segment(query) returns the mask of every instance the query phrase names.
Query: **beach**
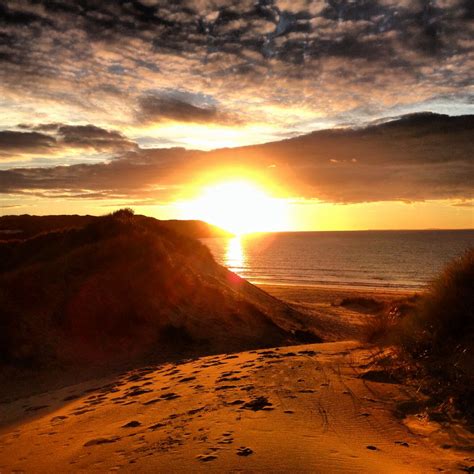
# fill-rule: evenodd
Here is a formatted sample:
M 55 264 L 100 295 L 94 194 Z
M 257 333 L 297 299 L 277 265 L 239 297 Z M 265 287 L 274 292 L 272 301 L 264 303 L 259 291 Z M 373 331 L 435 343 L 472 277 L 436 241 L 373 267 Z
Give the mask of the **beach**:
M 372 316 L 365 307 L 339 305 L 344 299 L 361 298 L 383 301 L 388 304 L 410 295 L 405 292 L 321 287 L 265 286 L 269 293 L 306 310 L 306 316 L 316 330 L 326 330 L 325 339 L 330 342 L 211 355 L 187 360 L 153 363 L 107 374 L 77 383 L 56 381 L 55 388 L 17 396 L 12 392 L 2 394 L 0 440 L 0 471 L 31 472 L 110 472 L 371 472 L 376 473 L 457 472 L 472 464 L 472 435 L 454 423 L 447 425 L 419 415 L 415 407 L 422 407 L 423 397 L 416 389 L 394 380 L 379 366 L 380 350 L 362 341 L 364 322 Z
M 378 474 L 474 473 L 474 239 L 472 63 L 472 1 L 323 0 L 183 1 L 137 0 L 130 1 L 10 0 L 0 3 L 0 392 L 0 474 L 103 473 L 345 473 Z

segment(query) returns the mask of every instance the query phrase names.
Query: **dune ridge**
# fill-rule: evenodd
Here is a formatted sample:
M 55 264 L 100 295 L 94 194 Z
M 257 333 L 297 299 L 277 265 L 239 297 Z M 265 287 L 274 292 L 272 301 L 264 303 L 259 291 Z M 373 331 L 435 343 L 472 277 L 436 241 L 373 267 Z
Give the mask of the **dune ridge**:
M 298 311 L 248 283 L 215 262 L 208 249 L 196 240 L 175 232 L 152 218 L 138 217 L 126 212 L 95 219 L 82 228 L 48 232 L 30 239 L 0 244 L 1 323 L 0 348 L 0 362 L 30 366 L 46 365 L 52 362 L 84 364 L 115 359 L 127 359 L 148 354 L 164 358 L 178 354 L 223 352 L 295 342 L 303 329 Z

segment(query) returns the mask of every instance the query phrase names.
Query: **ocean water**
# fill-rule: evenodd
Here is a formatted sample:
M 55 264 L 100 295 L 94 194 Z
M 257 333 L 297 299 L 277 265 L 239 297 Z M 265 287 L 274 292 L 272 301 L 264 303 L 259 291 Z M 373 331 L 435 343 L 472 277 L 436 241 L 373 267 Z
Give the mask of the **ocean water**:
M 253 234 L 232 238 L 211 238 L 202 240 L 210 249 L 217 261 L 253 283 L 260 283 L 302 285 L 352 286 L 356 287 L 420 289 L 424 287 L 443 267 L 449 260 L 460 255 L 469 248 L 474 246 L 474 230 L 426 230 L 424 231 L 368 231 L 346 232 L 300 232 Z

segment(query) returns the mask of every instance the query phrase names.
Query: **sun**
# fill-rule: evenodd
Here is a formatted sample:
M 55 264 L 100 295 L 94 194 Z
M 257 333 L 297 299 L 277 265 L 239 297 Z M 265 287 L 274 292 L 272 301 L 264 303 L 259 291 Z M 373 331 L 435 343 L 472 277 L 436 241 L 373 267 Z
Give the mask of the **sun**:
M 197 198 L 180 204 L 182 217 L 186 219 L 199 219 L 218 226 L 237 235 L 255 232 L 265 232 L 287 230 L 287 206 L 284 200 L 272 197 L 255 183 L 244 180 L 234 180 L 219 183 L 205 187 Z

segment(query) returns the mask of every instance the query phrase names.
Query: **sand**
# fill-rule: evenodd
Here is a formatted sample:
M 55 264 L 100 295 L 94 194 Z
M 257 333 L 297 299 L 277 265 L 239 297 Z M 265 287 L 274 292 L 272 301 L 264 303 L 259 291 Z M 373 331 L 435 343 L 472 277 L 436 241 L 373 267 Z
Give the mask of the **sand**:
M 327 343 L 296 346 L 203 357 L 188 361 L 151 365 L 27 396 L 3 398 L 0 408 L 0 472 L 252 472 L 328 472 L 393 473 L 462 472 L 474 464 L 472 452 L 473 437 L 460 426 L 444 426 L 417 414 L 400 419 L 400 407 L 413 405 L 422 396 L 373 370 L 374 349 L 354 339 Z M 326 301 L 315 293 L 317 301 L 312 301 L 308 291 L 291 288 L 292 300 L 300 299 L 299 304 L 319 305 L 314 317 L 337 296 L 326 291 Z M 348 319 L 356 318 L 349 310 Z

